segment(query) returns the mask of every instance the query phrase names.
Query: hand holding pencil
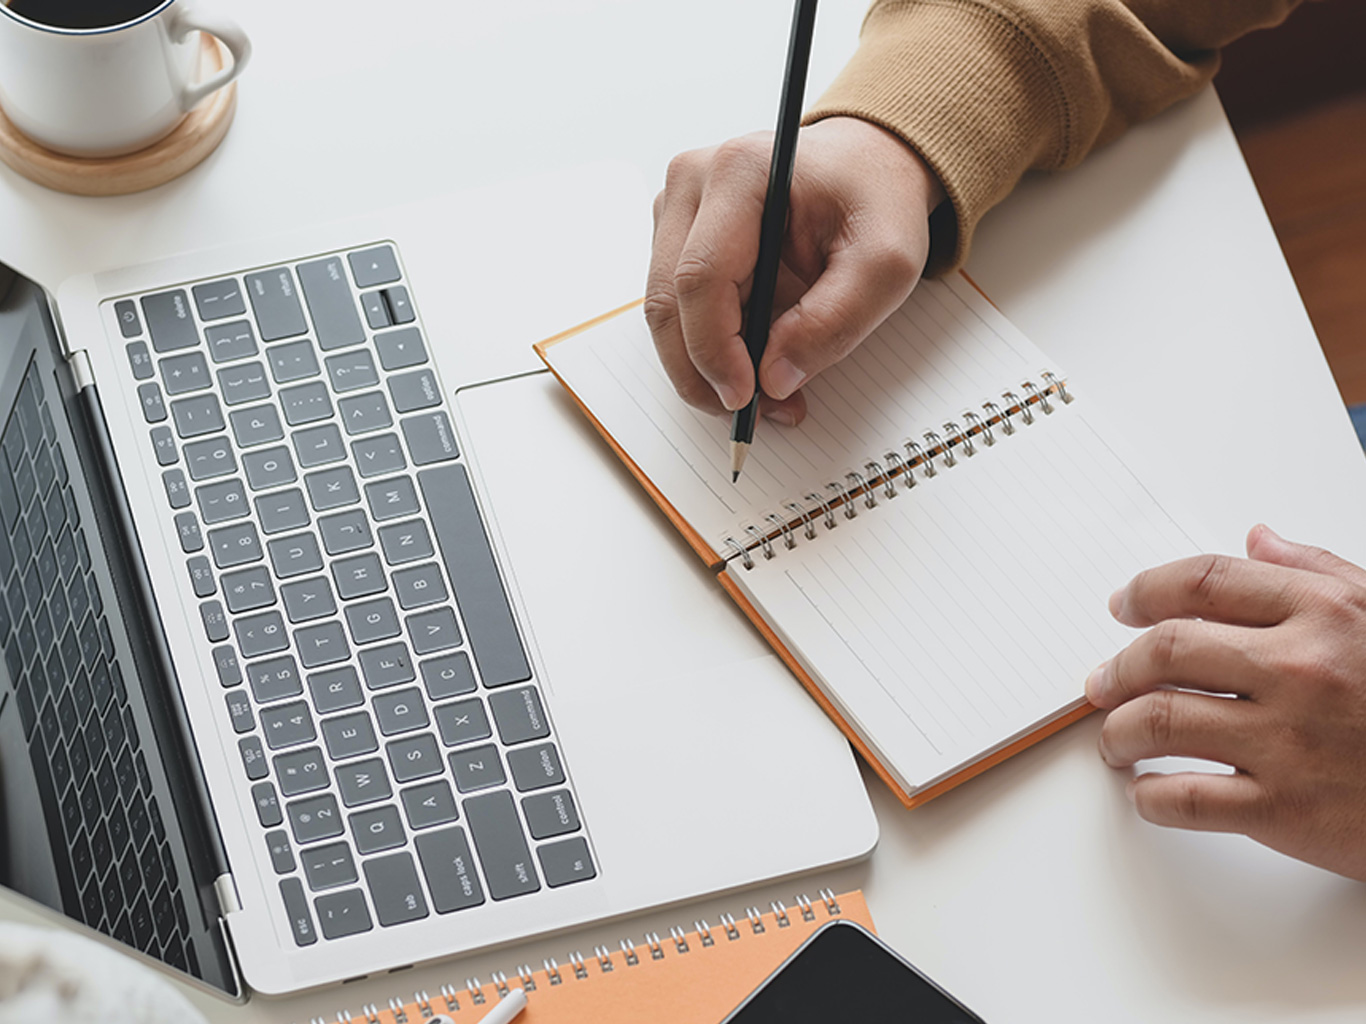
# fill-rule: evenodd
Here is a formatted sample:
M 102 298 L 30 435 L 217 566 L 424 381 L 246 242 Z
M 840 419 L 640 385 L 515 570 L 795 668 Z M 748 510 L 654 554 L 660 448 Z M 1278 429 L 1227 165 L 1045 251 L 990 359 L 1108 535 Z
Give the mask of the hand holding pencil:
M 851 351 L 911 292 L 925 262 L 929 241 L 928 215 L 942 199 L 942 188 L 918 156 L 898 138 L 874 124 L 836 116 L 801 130 L 790 190 L 790 207 L 780 249 L 772 306 L 772 325 L 757 373 L 746 344 L 747 311 L 753 308 L 764 201 L 771 175 L 774 135 L 758 133 L 676 157 L 655 206 L 655 237 L 645 308 L 662 364 L 680 395 L 693 406 L 721 414 L 745 408 L 759 389 L 759 414 L 782 424 L 796 424 L 806 415 L 800 386 Z

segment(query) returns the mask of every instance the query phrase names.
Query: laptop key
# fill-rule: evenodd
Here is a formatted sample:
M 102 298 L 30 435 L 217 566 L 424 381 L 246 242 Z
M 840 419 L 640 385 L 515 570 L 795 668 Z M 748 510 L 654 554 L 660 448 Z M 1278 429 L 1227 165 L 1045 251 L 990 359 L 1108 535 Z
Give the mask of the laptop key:
M 307 326 L 299 300 L 292 273 L 285 266 L 245 276 L 246 288 L 263 341 L 269 342 L 304 334 Z
M 318 618 L 330 616 L 336 613 L 337 607 L 330 584 L 325 577 L 320 576 L 290 583 L 280 586 L 280 592 L 287 616 L 291 623 L 305 622 Z
M 473 692 L 477 686 L 467 653 L 461 651 L 420 662 L 419 668 L 428 694 L 434 701 Z
M 348 715 L 322 720 L 322 732 L 328 751 L 335 761 L 375 752 L 379 746 L 368 714 L 362 711 Z
M 491 743 L 450 754 L 450 764 L 458 791 L 465 793 L 476 791 L 505 783 L 506 778 L 498 748 Z
M 382 735 L 391 736 L 425 727 L 430 723 L 425 702 L 420 691 L 416 687 L 389 692 L 375 696 L 372 700 L 372 707 Z
M 269 773 L 269 765 L 263 748 L 260 739 L 254 736 L 247 736 L 239 741 L 239 752 L 247 778 L 254 781 L 266 778 Z
M 549 735 L 550 730 L 539 695 L 534 687 L 522 687 L 492 694 L 489 698 L 489 704 L 502 742 L 509 746 L 535 739 L 542 739 Z
M 532 795 L 522 800 L 522 806 L 529 830 L 534 839 L 541 840 L 577 831 L 580 827 L 580 821 L 571 793 L 567 789 Z M 547 881 L 553 884 L 548 877 Z
M 362 892 L 358 888 L 319 896 L 315 902 L 320 927 L 325 938 L 332 940 L 372 930 L 373 924 Z
M 349 848 L 345 843 L 334 843 L 301 851 L 300 857 L 309 888 L 315 892 L 355 883 L 358 879 L 355 864 Z
M 383 296 L 380 291 L 365 292 L 361 297 L 361 303 L 369 327 L 373 330 L 378 330 L 393 325 L 391 315 Z
M 183 454 L 192 480 L 199 481 L 227 475 L 236 472 L 237 466 L 235 458 L 226 438 L 219 437 L 193 442 L 185 445 Z
M 364 289 L 395 282 L 401 278 L 394 252 L 391 246 L 383 245 L 348 254 L 348 258 L 357 287 Z
M 384 393 L 380 391 L 372 391 L 338 400 L 338 409 L 344 427 L 348 435 L 353 436 L 391 427 L 393 422 Z
M 394 371 L 420 365 L 427 361 L 427 352 L 419 330 L 413 326 L 375 335 L 374 341 L 382 367 L 387 371 Z
M 374 758 L 338 766 L 335 772 L 338 790 L 346 807 L 359 806 L 379 800 L 386 800 L 392 796 L 392 790 L 383 761 Z M 356 819 L 353 815 L 352 822 L 354 831 Z M 373 852 L 362 847 L 361 852 Z
M 586 840 L 580 836 L 558 842 L 544 844 L 536 850 L 548 885 L 553 888 L 594 878 L 596 873 Z
M 154 376 L 155 368 L 145 342 L 136 341 L 129 343 L 126 347 L 126 353 L 133 376 L 138 380 L 147 380 Z
M 262 363 L 252 362 L 220 369 L 217 374 L 220 390 L 227 405 L 235 405 L 267 398 L 270 394 L 270 388 Z
M 299 426 L 331 418 L 333 414 L 333 409 L 329 395 L 324 385 L 319 382 L 312 382 L 281 390 L 278 396 L 287 423 L 292 426 Z
M 219 601 L 206 601 L 200 605 L 200 613 L 207 637 L 210 641 L 216 643 L 226 640 L 229 634 L 226 616 Z
M 280 385 L 317 376 L 320 372 L 317 356 L 311 341 L 305 339 L 270 348 L 267 355 L 275 382 Z
M 421 510 L 413 482 L 408 476 L 395 478 L 367 483 L 364 488 L 367 504 L 374 518 L 381 521 L 416 514 Z
M 296 869 L 296 864 L 289 838 L 288 833 L 281 829 L 266 833 L 265 839 L 273 868 L 277 874 L 292 874 Z
M 314 511 L 322 512 L 359 502 L 360 496 L 354 477 L 350 468 L 346 466 L 339 466 L 333 469 L 320 471 L 309 474 L 303 479 Z
M 492 730 L 482 703 L 477 697 L 467 700 L 437 706 L 434 710 L 435 719 L 444 744 L 450 747 L 491 737 Z M 510 763 L 514 752 L 509 752 Z
M 565 775 L 557 750 L 552 742 L 528 747 L 523 747 L 507 752 L 507 762 L 513 778 L 514 784 L 519 792 L 526 792 L 564 783 Z
M 292 436 L 292 442 L 300 463 L 305 469 L 343 460 L 346 456 L 346 449 L 339 430 L 335 424 L 325 424 L 321 426 L 295 431 Z
M 460 454 L 450 422 L 445 412 L 438 411 L 405 418 L 400 422 L 407 443 L 409 455 L 414 465 L 422 466 L 455 459 Z
M 384 290 L 383 294 L 394 324 L 404 324 L 412 322 L 415 318 L 415 314 L 411 306 L 407 289 L 401 286 L 396 286 Z
M 211 565 L 205 556 L 197 556 L 187 560 L 187 568 L 196 597 L 212 597 L 216 592 L 216 583 Z
M 395 409 L 400 413 L 408 413 L 439 405 L 441 401 L 441 393 L 432 370 L 426 368 L 417 371 L 391 376 L 387 383 Z
M 301 662 L 305 668 L 315 668 L 347 660 L 351 655 L 343 631 L 339 623 L 332 621 L 296 630 L 295 641 L 298 648 Z
M 275 774 L 284 796 L 290 797 L 326 788 L 329 784 L 329 775 L 321 749 L 317 747 L 310 747 L 303 750 L 280 755 L 274 758 Z
M 434 553 L 432 541 L 426 525 L 420 518 L 382 527 L 378 531 L 379 541 L 387 563 L 393 565 L 430 558 Z
M 446 606 L 429 611 L 407 616 L 405 622 L 414 651 L 421 656 L 460 646 L 463 641 L 454 613 Z
M 310 518 L 302 492 L 298 488 L 262 496 L 255 499 L 255 504 L 262 531 L 269 535 L 303 527 L 308 525 Z
M 319 571 L 323 566 L 323 560 L 315 536 L 310 533 L 301 533 L 273 539 L 267 542 L 267 548 L 272 566 L 277 576 L 287 578 Z
M 391 926 L 427 917 L 429 912 L 411 855 L 406 852 L 402 852 L 368 860 L 362 864 L 367 883 L 381 926 Z
M 353 456 L 361 476 L 367 479 L 392 473 L 406 468 L 407 463 L 397 435 L 389 433 L 353 442 L 352 447 Z
M 264 709 L 260 713 L 261 730 L 268 748 L 276 750 L 310 741 L 316 738 L 316 732 L 308 705 L 302 701 L 291 704 Z
M 141 300 L 142 309 L 151 336 L 154 349 L 159 353 L 196 346 L 199 342 L 199 334 L 190 311 L 186 294 L 183 290 L 177 289 L 172 291 L 145 296 Z
M 238 647 L 243 657 L 248 659 L 288 649 L 288 636 L 282 619 L 278 611 L 270 611 L 236 619 L 233 623 L 233 630 L 236 635 Z
M 483 891 L 474 867 L 474 859 L 463 829 L 458 826 L 420 835 L 414 841 L 436 912 L 444 914 L 479 905 L 485 902 Z
M 121 333 L 124 338 L 136 338 L 142 333 L 141 321 L 138 315 L 135 304 L 130 300 L 121 300 L 114 304 L 115 316 L 119 324 Z
M 216 396 L 209 394 L 182 399 L 171 403 L 170 409 L 177 433 L 182 440 L 219 432 L 224 429 L 225 424 L 222 409 Z M 170 458 L 162 461 L 162 446 L 157 446 L 159 460 L 164 466 L 176 461 L 173 443 L 169 447 Z
M 418 481 L 426 508 L 443 510 L 432 522 L 440 551 L 470 638 L 474 656 L 486 686 L 497 687 L 530 679 L 531 672 L 464 466 L 446 465 L 418 472 Z
M 308 902 L 305 896 L 302 883 L 298 878 L 281 879 L 280 886 L 281 895 L 290 924 L 290 930 L 296 945 L 303 947 L 315 944 L 318 940 Z M 290 859 L 291 865 L 293 860 L 291 855 Z
M 204 545 L 198 520 L 193 512 L 183 512 L 176 515 L 173 521 L 182 551 L 188 554 L 202 550 Z
M 221 579 L 222 590 L 230 612 L 237 614 L 255 610 L 273 605 L 276 599 L 275 591 L 268 572 L 263 566 L 226 574 Z
M 233 411 L 229 417 L 234 435 L 240 447 L 249 448 L 283 439 L 284 433 L 277 410 L 272 405 L 259 405 Z
M 359 658 L 362 673 L 367 688 L 371 690 L 379 690 L 412 681 L 415 677 L 415 672 L 410 654 L 404 644 L 398 643 L 368 649 L 361 652 Z
M 350 818 L 350 827 L 358 852 L 367 855 L 402 846 L 406 841 L 406 836 L 396 808 L 391 805 L 353 814 Z
M 329 793 L 289 803 L 285 806 L 295 840 L 298 844 L 305 844 L 341 835 L 344 830 L 340 811 L 335 798 Z
M 209 545 L 216 566 L 221 569 L 233 567 L 259 561 L 264 557 L 259 536 L 253 523 L 245 522 L 211 530 L 208 535 Z M 192 516 L 194 513 L 182 513 L 181 516 Z
M 225 279 L 194 286 L 192 292 L 200 318 L 206 321 L 221 319 L 231 316 L 240 316 L 247 311 L 240 287 L 235 279 Z
M 363 703 L 363 694 L 356 670 L 349 665 L 308 675 L 307 682 L 315 709 L 322 714 L 359 706 Z M 325 721 L 323 727 L 325 736 L 329 725 Z
M 293 657 L 287 655 L 251 663 L 246 668 L 246 676 L 254 698 L 259 703 L 268 703 L 299 695 L 304 691 L 297 665 Z
M 199 352 L 192 352 L 160 359 L 159 365 L 166 393 L 170 395 L 178 395 L 210 387 L 212 382 L 207 363 L 203 354 Z
M 440 570 L 433 562 L 425 565 L 398 571 L 393 574 L 393 584 L 401 607 L 406 610 L 446 601 L 448 595 Z
M 215 363 L 224 363 L 258 354 L 258 348 L 254 331 L 249 320 L 239 320 L 230 323 L 206 327 L 205 335 L 210 355 Z
M 444 767 L 435 739 L 429 734 L 421 734 L 417 736 L 391 742 L 385 748 L 396 782 L 405 783 L 443 773 Z
M 251 786 L 251 793 L 261 827 L 271 828 L 279 825 L 283 822 L 283 817 L 275 788 L 271 782 L 262 782 Z
M 302 264 L 297 267 L 300 282 L 313 322 L 320 347 L 327 350 L 345 347 L 363 342 L 366 336 L 340 258 L 335 256 Z
M 491 897 L 495 900 L 510 898 L 539 890 L 540 886 L 537 875 L 512 796 L 506 790 L 466 799 L 463 803 L 464 814 L 483 868 Z
M 401 790 L 401 798 L 410 828 L 421 829 L 456 820 L 458 816 L 456 805 L 448 783 L 441 780 Z
M 218 678 L 221 685 L 225 687 L 231 687 L 240 684 L 243 680 L 242 673 L 235 649 L 230 645 L 222 645 L 213 649 L 212 653 Z M 99 697 L 99 685 L 96 689 L 97 701 Z
M 201 514 L 206 524 L 214 525 L 249 515 L 249 509 L 244 488 L 239 480 L 233 479 L 201 486 L 195 489 L 195 494 Z
M 371 353 L 366 349 L 358 349 L 327 357 L 325 361 L 329 379 L 335 392 L 344 393 L 378 385 L 380 379 Z
M 163 422 L 167 417 L 166 408 L 160 387 L 154 382 L 149 382 L 138 386 L 137 393 L 144 417 L 148 423 L 156 423 Z
M 355 643 L 361 645 L 398 636 L 400 629 L 397 613 L 391 600 L 387 598 L 381 598 L 373 601 L 346 606 L 345 613 L 348 628 Z
M 243 467 L 249 485 L 253 491 L 265 490 L 296 482 L 297 476 L 292 457 L 287 448 L 280 446 L 272 448 L 244 454 L 242 460 Z

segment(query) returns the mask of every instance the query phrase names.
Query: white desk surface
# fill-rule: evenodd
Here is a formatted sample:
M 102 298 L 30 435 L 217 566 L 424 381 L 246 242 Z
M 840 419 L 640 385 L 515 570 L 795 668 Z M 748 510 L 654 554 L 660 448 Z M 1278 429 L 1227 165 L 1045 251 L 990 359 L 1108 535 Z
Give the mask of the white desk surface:
M 654 187 L 673 153 L 773 123 L 790 6 L 785 0 L 573 0 L 284 3 L 241 0 L 229 6 L 256 42 L 255 62 L 243 80 L 237 121 L 220 151 L 184 180 L 139 196 L 91 201 L 49 193 L 0 167 L 0 256 L 51 287 L 73 275 L 602 158 L 635 163 Z M 1140 823 L 1123 797 L 1123 778 L 1098 761 L 1093 718 L 924 808 L 908 814 L 869 776 L 883 837 L 873 859 L 861 865 L 301 998 L 236 1006 L 193 994 L 213 1022 L 298 1022 L 467 978 L 651 929 L 826 886 L 864 888 L 882 934 L 991 1022 L 1145 1022 L 1360 1021 L 1366 1008 L 1366 887 L 1299 865 L 1240 838 L 1169 832 Z M 1116 420 L 1117 447 L 1181 520 L 1198 523 L 1210 546 L 1239 552 L 1245 529 L 1257 520 L 1360 560 L 1366 557 L 1359 516 L 1366 505 L 1366 466 L 1217 100 L 1206 92 L 1063 177 L 1033 180 L 984 223 L 970 271 L 1006 312 L 1059 362 L 1091 412 Z M 822 7 L 811 75 L 813 98 L 852 51 L 865 0 L 829 0 Z M 0 914 L 26 918 L 26 909 L 4 898 Z

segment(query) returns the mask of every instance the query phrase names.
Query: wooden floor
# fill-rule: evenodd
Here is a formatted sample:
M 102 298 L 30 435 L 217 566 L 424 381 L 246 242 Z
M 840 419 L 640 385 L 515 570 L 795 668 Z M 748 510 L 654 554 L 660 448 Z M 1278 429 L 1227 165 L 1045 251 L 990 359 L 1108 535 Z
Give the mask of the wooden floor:
M 1341 392 L 1347 404 L 1366 403 L 1366 92 L 1330 101 L 1271 122 L 1251 126 L 1238 132 L 1241 146 Z

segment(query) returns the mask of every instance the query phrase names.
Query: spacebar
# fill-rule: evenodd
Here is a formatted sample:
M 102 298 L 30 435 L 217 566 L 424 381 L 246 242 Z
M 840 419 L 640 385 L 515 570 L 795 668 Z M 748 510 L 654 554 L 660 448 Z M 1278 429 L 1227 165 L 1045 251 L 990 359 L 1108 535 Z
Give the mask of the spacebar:
M 456 464 L 419 471 L 417 477 L 473 651 L 474 658 L 486 686 L 496 687 L 530 679 L 531 672 L 464 466 Z

